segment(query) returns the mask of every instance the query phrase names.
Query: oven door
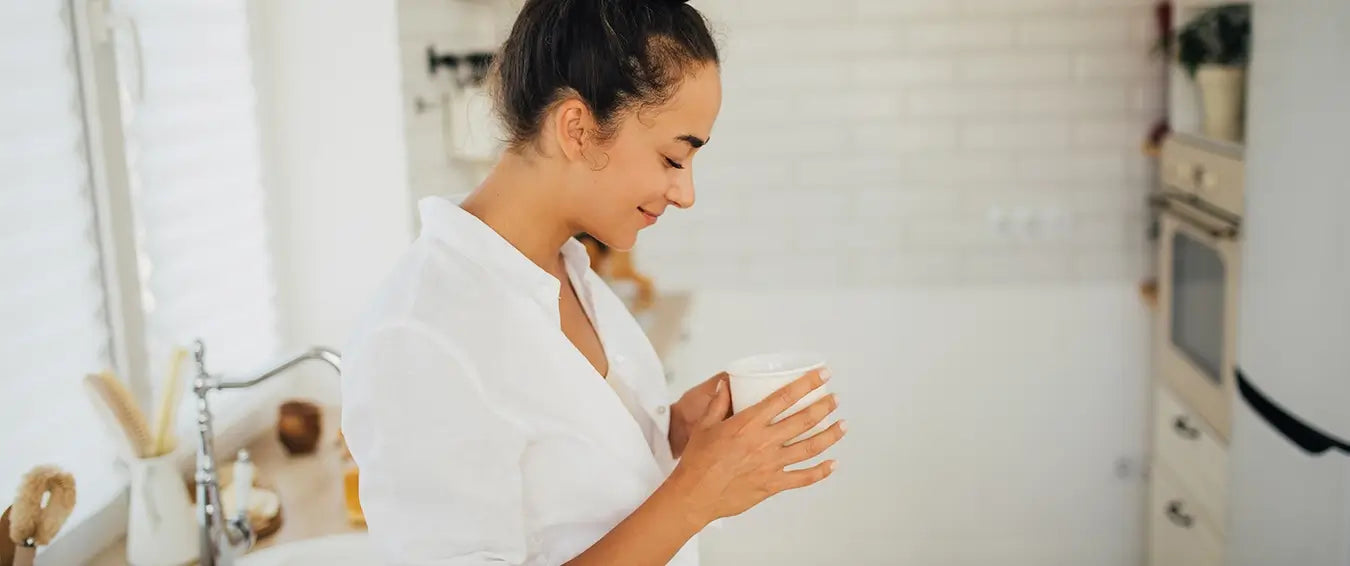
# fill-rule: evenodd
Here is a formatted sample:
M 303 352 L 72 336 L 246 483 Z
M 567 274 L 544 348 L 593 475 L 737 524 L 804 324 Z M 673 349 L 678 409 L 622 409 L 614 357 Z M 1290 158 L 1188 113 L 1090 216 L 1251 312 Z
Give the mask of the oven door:
M 1174 202 L 1163 209 L 1158 270 L 1160 311 L 1154 331 L 1156 370 L 1169 387 L 1227 442 L 1229 436 L 1234 390 L 1234 358 L 1240 266 L 1237 230 L 1234 225 L 1180 202 Z

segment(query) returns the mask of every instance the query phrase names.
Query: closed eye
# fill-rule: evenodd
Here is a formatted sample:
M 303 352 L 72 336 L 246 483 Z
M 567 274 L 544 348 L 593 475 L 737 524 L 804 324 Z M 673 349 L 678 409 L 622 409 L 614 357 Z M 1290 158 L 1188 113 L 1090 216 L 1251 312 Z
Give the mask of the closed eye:
M 669 166 L 678 169 L 683 169 L 684 165 L 672 159 L 667 157 L 665 160 Z

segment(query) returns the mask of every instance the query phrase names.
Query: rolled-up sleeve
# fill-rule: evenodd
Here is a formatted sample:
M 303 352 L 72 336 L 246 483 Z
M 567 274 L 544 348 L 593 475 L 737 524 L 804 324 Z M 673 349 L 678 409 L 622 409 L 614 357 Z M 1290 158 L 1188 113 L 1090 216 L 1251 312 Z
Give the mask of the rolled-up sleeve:
M 520 425 L 504 417 L 488 401 L 471 364 L 465 363 L 464 357 L 430 329 L 410 322 L 383 326 L 349 344 L 343 362 L 342 430 L 360 474 L 359 492 L 371 539 L 387 564 L 406 566 L 437 566 L 520 565 L 527 561 L 520 464 L 527 438 Z

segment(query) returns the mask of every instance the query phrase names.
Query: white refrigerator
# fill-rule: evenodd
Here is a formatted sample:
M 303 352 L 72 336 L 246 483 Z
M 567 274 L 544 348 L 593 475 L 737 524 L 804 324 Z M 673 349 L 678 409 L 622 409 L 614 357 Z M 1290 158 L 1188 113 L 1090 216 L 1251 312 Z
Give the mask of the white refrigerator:
M 1234 566 L 1350 566 L 1350 385 L 1350 0 L 1257 0 L 1253 13 L 1253 52 L 1249 75 L 1247 180 L 1237 353 L 1240 381 L 1231 437 L 1230 518 L 1227 563 Z

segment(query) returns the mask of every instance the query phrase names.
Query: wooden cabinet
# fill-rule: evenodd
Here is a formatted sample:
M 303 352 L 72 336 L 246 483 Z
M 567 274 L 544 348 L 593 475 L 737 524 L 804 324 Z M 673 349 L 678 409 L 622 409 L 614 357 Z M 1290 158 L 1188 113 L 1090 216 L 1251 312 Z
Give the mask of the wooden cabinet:
M 1228 457 L 1226 448 L 1218 436 L 1196 415 L 1188 410 L 1163 386 L 1155 389 L 1154 437 L 1153 442 L 1157 467 L 1167 468 L 1187 494 L 1196 512 L 1203 514 L 1219 533 L 1223 532 L 1223 519 L 1226 515 Z
M 1154 566 L 1223 566 L 1223 543 L 1209 519 L 1197 510 L 1194 499 L 1181 485 L 1172 472 L 1162 466 L 1155 466 L 1153 470 L 1151 495 L 1148 507 L 1149 535 L 1149 565 Z

